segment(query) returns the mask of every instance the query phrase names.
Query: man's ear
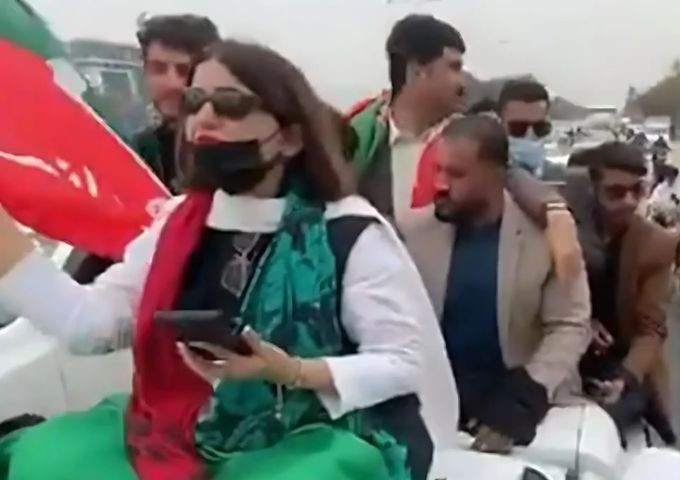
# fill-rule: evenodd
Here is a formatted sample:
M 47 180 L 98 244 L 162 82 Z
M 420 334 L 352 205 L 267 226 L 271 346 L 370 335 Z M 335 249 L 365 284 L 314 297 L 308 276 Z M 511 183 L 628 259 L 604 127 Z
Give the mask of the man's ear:
M 281 136 L 282 140 L 281 145 L 281 153 L 287 157 L 294 157 L 302 151 L 304 143 L 302 131 L 301 127 L 298 125 L 291 125 L 281 129 Z
M 424 74 L 423 68 L 416 62 L 409 62 L 406 67 L 406 84 L 411 83 L 419 78 L 421 78 Z

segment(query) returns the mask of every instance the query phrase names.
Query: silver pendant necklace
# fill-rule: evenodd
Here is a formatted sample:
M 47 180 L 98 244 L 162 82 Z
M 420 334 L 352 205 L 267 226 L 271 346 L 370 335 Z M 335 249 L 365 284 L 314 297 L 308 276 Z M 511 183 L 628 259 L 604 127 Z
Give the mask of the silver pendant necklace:
M 232 246 L 234 250 L 234 254 L 226 264 L 222 272 L 220 283 L 223 288 L 239 299 L 248 284 L 251 261 L 249 257 L 261 238 L 261 234 L 245 233 L 237 233 L 232 238 Z
M 236 233 L 232 239 L 232 246 L 235 252 L 234 254 L 226 264 L 223 270 L 220 282 L 222 287 L 237 298 L 241 297 L 248 283 L 250 271 L 250 266 L 252 262 L 249 257 L 257 245 L 261 238 L 261 234 L 241 233 Z M 274 418 L 278 421 L 283 421 L 284 400 L 283 385 L 277 384 L 275 388 Z

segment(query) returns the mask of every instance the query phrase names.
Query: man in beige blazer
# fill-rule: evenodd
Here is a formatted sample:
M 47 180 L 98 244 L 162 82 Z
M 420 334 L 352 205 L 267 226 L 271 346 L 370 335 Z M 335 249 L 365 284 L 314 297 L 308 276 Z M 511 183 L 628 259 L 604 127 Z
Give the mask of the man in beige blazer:
M 434 207 L 413 212 L 401 227 L 406 243 L 418 267 L 441 323 L 449 357 L 459 390 L 461 409 L 461 427 L 476 435 L 475 448 L 485 451 L 505 452 L 515 444 L 526 445 L 534 439 L 537 425 L 542 421 L 551 405 L 563 403 L 579 394 L 578 363 L 590 340 L 590 300 L 585 270 L 567 283 L 557 279 L 545 236 L 517 206 L 504 189 L 504 178 L 508 163 L 508 140 L 501 125 L 490 117 L 478 116 L 456 120 L 445 129 L 440 140 L 437 170 L 437 199 Z

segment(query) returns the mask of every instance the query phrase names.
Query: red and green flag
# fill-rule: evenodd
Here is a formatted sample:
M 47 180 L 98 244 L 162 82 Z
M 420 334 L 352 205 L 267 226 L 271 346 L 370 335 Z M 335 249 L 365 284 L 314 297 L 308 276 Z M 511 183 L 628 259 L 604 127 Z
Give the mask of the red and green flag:
M 157 205 L 169 195 L 161 184 L 138 158 L 93 111 L 86 100 L 91 92 L 86 82 L 68 60 L 65 47 L 50 31 L 44 21 L 22 0 L 1 0 L 0 5 L 0 142 L 0 204 L 19 222 L 44 235 L 110 258 L 120 258 L 124 248 L 150 221 Z

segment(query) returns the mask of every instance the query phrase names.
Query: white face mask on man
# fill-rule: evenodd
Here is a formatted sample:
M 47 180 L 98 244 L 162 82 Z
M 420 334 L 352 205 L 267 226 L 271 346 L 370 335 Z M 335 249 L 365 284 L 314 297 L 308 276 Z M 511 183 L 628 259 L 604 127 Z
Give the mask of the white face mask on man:
M 528 171 L 533 175 L 537 176 L 541 175 L 546 158 L 546 153 L 543 141 L 535 138 L 527 137 L 510 137 L 509 142 L 509 149 L 511 165 L 517 166 Z

